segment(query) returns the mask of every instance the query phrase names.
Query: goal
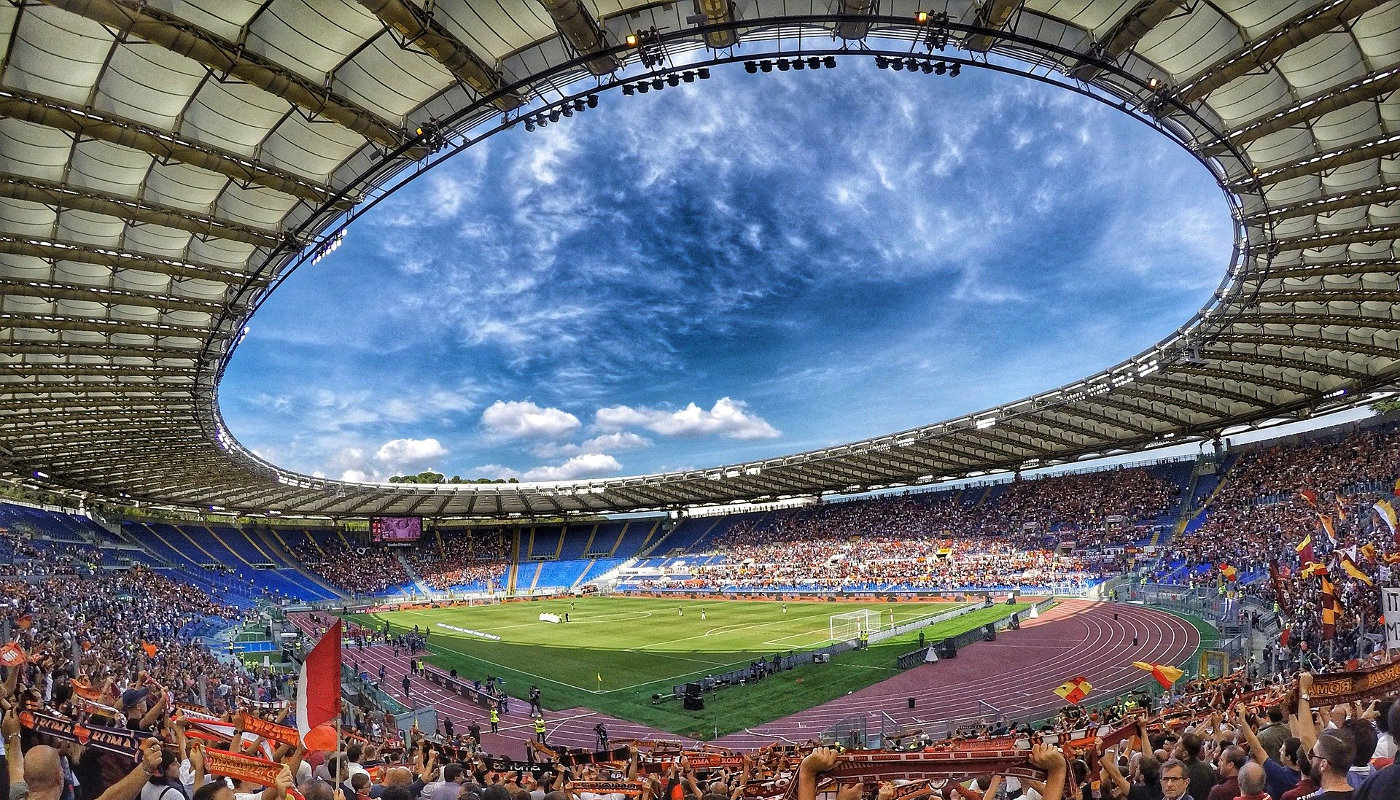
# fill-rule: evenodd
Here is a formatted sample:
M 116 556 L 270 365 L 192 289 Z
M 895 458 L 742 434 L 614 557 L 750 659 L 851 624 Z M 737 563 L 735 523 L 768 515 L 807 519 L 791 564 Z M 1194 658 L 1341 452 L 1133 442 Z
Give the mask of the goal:
M 862 630 L 868 634 L 881 630 L 881 612 L 863 609 L 858 611 L 854 611 L 831 615 L 829 619 L 830 637 L 833 641 L 847 641 L 856 639 Z

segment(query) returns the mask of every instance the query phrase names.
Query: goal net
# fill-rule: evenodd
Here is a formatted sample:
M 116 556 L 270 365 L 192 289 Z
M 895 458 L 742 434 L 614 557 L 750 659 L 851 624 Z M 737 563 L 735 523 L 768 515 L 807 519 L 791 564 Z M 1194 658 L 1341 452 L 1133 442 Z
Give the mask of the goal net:
M 854 611 L 831 615 L 829 619 L 830 637 L 833 641 L 847 641 L 856 639 L 863 630 L 868 634 L 881 630 L 881 612 L 863 609 L 858 611 Z

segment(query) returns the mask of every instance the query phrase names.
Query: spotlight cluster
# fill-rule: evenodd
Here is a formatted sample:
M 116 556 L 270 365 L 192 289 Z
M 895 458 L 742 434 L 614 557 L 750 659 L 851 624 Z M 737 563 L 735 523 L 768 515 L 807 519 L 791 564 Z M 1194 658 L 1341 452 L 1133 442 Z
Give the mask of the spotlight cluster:
M 892 69 L 896 71 L 906 70 L 912 73 L 922 72 L 928 74 L 947 75 L 951 77 L 958 77 L 961 72 L 961 63 L 915 57 L 899 58 L 876 56 L 875 61 L 877 67 L 881 69 Z
M 339 248 L 343 242 L 345 235 L 345 231 L 341 230 L 333 237 L 320 243 L 312 253 L 310 262 L 314 265 Z
M 660 33 L 656 27 L 634 32 L 627 35 L 626 42 L 629 47 L 636 48 L 643 66 L 649 69 L 661 66 L 666 59 L 666 52 L 662 43 Z
M 591 94 L 586 97 L 578 97 L 546 110 L 541 110 L 524 118 L 524 127 L 527 132 L 531 132 L 538 128 L 546 127 L 551 123 L 556 123 L 563 117 L 571 117 L 576 113 L 591 108 L 596 108 L 599 102 L 596 94 Z
M 622 94 L 630 96 L 637 93 L 645 94 L 652 90 L 660 91 L 668 86 L 674 87 L 683 83 L 694 83 L 697 79 L 704 80 L 710 78 L 710 71 L 708 67 L 702 67 L 695 70 L 687 70 L 680 72 L 673 72 L 667 75 L 637 81 L 622 85 Z
M 811 69 L 815 70 L 823 68 L 832 69 L 836 67 L 836 57 L 829 55 L 824 57 L 811 56 L 807 57 L 783 58 L 744 61 L 744 68 L 747 73 L 754 74 L 760 71 L 766 73 L 772 72 L 775 68 L 780 71 Z

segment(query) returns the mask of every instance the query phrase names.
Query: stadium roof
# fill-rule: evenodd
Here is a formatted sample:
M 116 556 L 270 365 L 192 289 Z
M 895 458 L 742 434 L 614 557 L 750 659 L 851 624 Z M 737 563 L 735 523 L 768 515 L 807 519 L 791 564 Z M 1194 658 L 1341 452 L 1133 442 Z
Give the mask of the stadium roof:
M 1400 351 L 1400 0 L 1027 0 L 890 0 L 765 0 L 638 3 L 617 0 L 47 0 L 0 5 L 0 360 L 0 454 L 8 478 L 111 500 L 285 514 L 547 515 L 635 510 L 861 489 L 1065 462 L 1092 455 L 1131 451 L 1354 402 L 1393 383 Z M 569 483 L 449 487 L 349 484 L 292 473 L 254 458 L 226 432 L 217 409 L 218 376 L 259 302 L 298 263 L 332 246 L 337 230 L 437 157 L 532 113 L 648 76 L 729 60 L 778 56 L 875 54 L 1009 67 L 1014 59 L 1033 78 L 1092 93 L 1183 142 L 1220 181 L 1235 214 L 1237 248 L 1212 302 L 1148 352 L 1074 384 L 967 417 L 829 449 L 705 470 Z

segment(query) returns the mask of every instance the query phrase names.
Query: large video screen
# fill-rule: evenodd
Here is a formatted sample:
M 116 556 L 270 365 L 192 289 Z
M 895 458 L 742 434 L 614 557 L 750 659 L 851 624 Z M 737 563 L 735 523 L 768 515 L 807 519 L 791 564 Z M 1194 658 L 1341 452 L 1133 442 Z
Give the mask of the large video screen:
M 372 517 L 371 522 L 371 538 L 374 543 L 397 543 L 414 542 L 420 539 L 422 531 L 422 519 L 417 517 Z

